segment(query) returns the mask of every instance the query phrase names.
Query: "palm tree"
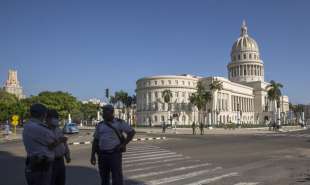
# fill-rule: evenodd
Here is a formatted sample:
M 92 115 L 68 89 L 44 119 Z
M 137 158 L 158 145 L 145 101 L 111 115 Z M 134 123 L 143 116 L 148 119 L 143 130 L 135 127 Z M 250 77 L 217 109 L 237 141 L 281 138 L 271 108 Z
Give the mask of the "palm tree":
M 273 108 L 274 112 L 276 115 L 274 119 L 274 121 L 278 120 L 277 121 L 278 126 L 280 126 L 280 98 L 282 94 L 281 89 L 282 87 L 283 89 L 283 85 L 280 83 L 274 82 L 276 81 L 271 80 L 269 85 L 265 88 L 267 88 L 267 92 L 268 98 L 272 103 L 274 107 Z
M 212 115 L 213 121 L 213 122 L 218 119 L 215 119 L 217 115 L 214 114 L 216 114 L 215 112 L 217 108 L 217 92 L 222 90 L 223 88 L 223 83 L 220 81 L 216 79 L 214 80 L 213 80 L 211 84 L 210 83 L 209 87 L 212 92 L 213 102 L 211 109 L 212 113 L 213 111 L 213 117 Z
M 167 115 L 167 120 L 169 120 L 169 113 L 171 110 L 170 111 L 171 105 L 171 103 L 170 105 L 172 99 L 172 95 L 173 97 L 171 90 L 167 89 L 162 92 L 162 97 L 164 100 L 164 104 L 165 102 L 168 106 Z M 171 118 L 170 121 L 172 121 Z
M 189 100 L 191 104 L 196 106 L 198 110 L 198 120 L 199 124 L 201 123 L 202 119 L 201 120 L 202 111 L 206 110 L 206 106 L 212 99 L 212 94 L 208 91 L 206 91 L 201 82 L 198 82 L 197 85 L 197 91 L 190 96 L 189 99 Z

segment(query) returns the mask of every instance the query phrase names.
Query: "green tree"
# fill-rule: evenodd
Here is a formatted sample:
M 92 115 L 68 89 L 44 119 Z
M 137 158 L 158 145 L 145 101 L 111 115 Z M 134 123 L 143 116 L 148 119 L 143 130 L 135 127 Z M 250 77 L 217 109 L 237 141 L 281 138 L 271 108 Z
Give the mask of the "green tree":
M 38 96 L 33 96 L 27 101 L 32 103 L 30 104 L 37 103 L 41 103 L 48 107 L 49 108 L 54 109 L 58 111 L 61 119 L 67 119 L 69 112 L 72 116 L 72 120 L 76 120 L 81 117 L 80 110 L 81 103 L 76 99 L 77 98 L 66 92 L 57 91 L 55 92 L 46 91 L 39 93 Z
M 265 88 L 267 88 L 267 92 L 268 98 L 273 104 L 274 108 L 275 113 L 276 111 L 277 116 L 278 117 L 273 120 L 278 120 L 280 121 L 279 117 L 280 113 L 280 98 L 282 95 L 281 88 L 283 88 L 283 85 L 280 83 L 274 82 L 276 81 L 271 80 L 269 85 Z M 280 125 L 280 122 L 278 122 L 278 125 Z
M 97 116 L 98 106 L 99 105 L 95 104 L 88 102 L 90 103 L 86 103 L 81 105 L 81 109 L 82 115 L 84 120 L 90 121 L 94 119 L 96 119 Z
M 202 121 L 202 112 L 205 111 L 206 111 L 206 107 L 208 103 L 212 100 L 212 94 L 208 91 L 206 91 L 206 90 L 200 81 L 197 84 L 197 91 L 190 96 L 189 99 L 190 103 L 195 106 L 197 107 L 198 111 L 198 120 L 200 124 Z
M 213 101 L 213 105 L 211 106 L 211 110 L 213 113 L 213 121 L 216 120 L 217 120 L 217 116 L 215 112 L 215 111 L 217 108 L 217 94 L 219 90 L 220 92 L 223 88 L 223 83 L 220 81 L 216 79 L 214 80 L 213 80 L 211 84 L 210 83 L 209 87 L 212 93 L 212 96 L 214 100 Z
M 16 107 L 18 105 L 18 101 L 17 97 L 3 90 L 0 90 L 0 121 L 3 122 L 4 122 L 10 119 L 12 115 L 16 114 L 18 113 Z

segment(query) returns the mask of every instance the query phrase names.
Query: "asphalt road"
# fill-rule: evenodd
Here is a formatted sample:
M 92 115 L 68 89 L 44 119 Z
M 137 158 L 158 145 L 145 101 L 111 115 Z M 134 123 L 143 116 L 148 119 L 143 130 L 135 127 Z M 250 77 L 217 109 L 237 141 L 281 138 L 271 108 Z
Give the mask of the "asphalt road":
M 209 135 L 205 136 L 195 135 L 165 135 L 168 139 L 164 140 L 132 142 L 129 146 L 128 151 L 124 156 L 123 162 L 124 174 L 126 178 L 126 184 L 165 184 L 176 185 L 191 184 L 195 185 L 202 184 L 227 185 L 310 185 L 310 130 L 291 133 L 244 135 Z M 0 144 L 0 185 L 21 185 L 26 184 L 24 178 L 24 148 L 20 142 Z M 67 166 L 67 185 L 100 185 L 97 169 L 89 164 L 90 145 L 72 145 L 70 147 L 72 154 L 72 163 Z M 85 131 L 77 135 L 71 135 L 69 141 L 81 141 L 90 140 L 92 133 L 89 131 Z M 159 135 L 143 134 L 138 137 L 154 137 Z

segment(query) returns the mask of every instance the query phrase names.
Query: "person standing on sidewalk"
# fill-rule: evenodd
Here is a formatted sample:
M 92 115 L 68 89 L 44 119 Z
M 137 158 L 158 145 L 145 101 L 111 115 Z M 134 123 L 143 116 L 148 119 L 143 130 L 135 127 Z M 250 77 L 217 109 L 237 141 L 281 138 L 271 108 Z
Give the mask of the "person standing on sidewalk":
M 192 134 L 195 135 L 196 135 L 196 125 L 194 121 L 191 126 L 192 128 Z
M 200 135 L 203 135 L 204 133 L 204 125 L 201 121 L 199 125 L 200 131 Z
M 129 124 L 122 120 L 118 120 L 114 118 L 114 109 L 112 105 L 106 105 L 102 107 L 103 113 L 103 117 L 104 121 L 100 122 L 97 126 L 95 131 L 94 136 L 92 147 L 91 157 L 90 161 L 92 165 L 96 165 L 96 153 L 98 156 L 98 163 L 99 171 L 101 179 L 101 185 L 110 185 L 110 174 L 112 174 L 112 185 L 123 185 L 122 160 L 122 153 L 126 151 L 126 146 L 133 138 L 135 134 L 134 129 L 129 126 Z M 126 137 L 122 135 L 126 133 Z
M 68 146 L 67 143 L 62 143 L 60 144 L 54 148 L 55 155 L 55 159 L 52 168 L 52 181 L 51 185 L 65 185 L 66 179 L 66 171 L 64 159 L 65 157 L 66 162 L 69 163 L 71 162 L 70 151 Z M 48 111 L 46 121 L 51 130 L 53 131 L 57 139 L 64 137 L 62 130 L 59 127 L 59 115 L 57 111 L 53 109 L 49 110 Z
M 51 185 L 52 169 L 53 162 L 55 157 L 54 148 L 60 144 L 66 142 L 68 138 L 62 137 L 56 140 L 55 134 L 49 128 L 45 123 L 47 113 L 47 109 L 44 105 L 40 104 L 33 104 L 30 108 L 30 118 L 28 122 L 24 125 L 23 136 L 23 141 L 27 155 L 25 172 L 26 180 L 28 185 Z
M 165 133 L 166 129 L 166 125 L 164 120 L 162 123 L 162 133 Z

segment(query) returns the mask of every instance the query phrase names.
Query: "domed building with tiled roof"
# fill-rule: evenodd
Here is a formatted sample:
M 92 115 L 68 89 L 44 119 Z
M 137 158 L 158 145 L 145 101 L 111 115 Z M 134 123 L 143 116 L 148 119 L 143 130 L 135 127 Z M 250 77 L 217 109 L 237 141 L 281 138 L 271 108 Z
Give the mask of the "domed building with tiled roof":
M 194 84 L 201 82 L 207 91 L 212 92 L 212 101 L 206 105 L 205 111 L 202 117 L 204 124 L 212 125 L 233 123 L 238 124 L 261 124 L 274 119 L 275 107 L 274 103 L 268 99 L 267 90 L 268 82 L 265 82 L 264 75 L 264 64 L 262 60 L 257 42 L 249 35 L 246 23 L 243 21 L 239 38 L 233 44 L 230 55 L 231 59 L 227 66 L 228 74 L 228 78 L 212 76 L 210 77 L 197 77 L 194 75 L 168 75 L 142 78 L 137 81 L 137 86 L 136 90 L 137 96 L 137 123 L 141 125 L 162 125 L 163 122 L 181 125 L 190 125 L 194 122 L 198 121 L 197 111 L 194 106 L 189 103 L 189 96 L 196 91 Z M 287 96 L 281 96 L 280 101 L 280 108 L 282 123 L 285 122 L 286 116 L 289 109 L 289 100 Z M 160 94 L 167 89 L 172 92 L 171 105 L 165 105 L 163 98 Z M 218 80 L 222 85 L 222 89 L 218 91 L 211 90 L 209 85 Z

